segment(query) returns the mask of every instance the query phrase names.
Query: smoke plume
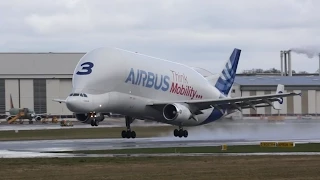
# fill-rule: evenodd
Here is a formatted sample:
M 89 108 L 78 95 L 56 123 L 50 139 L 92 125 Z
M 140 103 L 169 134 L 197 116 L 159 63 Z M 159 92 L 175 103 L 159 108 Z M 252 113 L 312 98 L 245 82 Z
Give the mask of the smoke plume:
M 313 58 L 314 56 L 318 56 L 318 55 L 320 52 L 320 48 L 314 47 L 308 46 L 310 47 L 291 48 L 290 51 L 291 49 L 291 51 L 299 54 L 303 54 L 307 55 L 308 58 Z

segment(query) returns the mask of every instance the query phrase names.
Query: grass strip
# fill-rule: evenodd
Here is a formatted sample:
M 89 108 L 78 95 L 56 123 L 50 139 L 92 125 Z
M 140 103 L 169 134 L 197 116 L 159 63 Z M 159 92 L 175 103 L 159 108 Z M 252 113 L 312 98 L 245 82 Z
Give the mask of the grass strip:
M 119 180 L 127 179 L 134 180 L 156 180 L 173 179 L 177 180 L 214 179 L 224 180 L 255 179 L 267 180 L 272 179 L 288 179 L 292 180 L 309 179 L 319 179 L 319 168 L 320 156 L 240 156 L 236 157 L 224 156 L 217 156 L 215 157 L 128 157 L 106 158 L 50 158 L 16 159 L 1 159 L 1 167 L 0 176 L 4 179 L 25 180 L 44 179 L 49 180 L 53 179 L 66 180 L 106 179 Z
M 65 139 L 84 139 L 107 138 L 121 138 L 121 131 L 125 129 L 124 127 L 96 128 L 80 128 L 60 129 L 56 129 L 34 130 L 20 130 L 16 134 L 15 130 L 9 131 L 0 131 L 0 141 L 26 140 L 42 140 Z M 135 127 L 131 129 L 136 132 L 137 136 L 142 138 L 151 137 L 155 137 L 159 136 L 163 134 L 172 134 L 174 127 L 172 126 L 155 126 L 153 127 Z
M 74 151 L 69 151 L 57 152 L 60 153 L 73 153 L 96 154 L 147 154 L 152 153 L 156 154 L 161 153 L 252 153 L 275 152 L 320 152 L 320 143 L 309 143 L 305 144 L 296 144 L 295 147 L 288 148 L 282 147 L 260 147 L 260 145 L 238 145 L 228 146 L 226 150 L 222 151 L 220 146 L 215 146 L 193 147 L 186 147 L 152 148 L 135 148 L 131 149 L 101 150 L 96 150 Z

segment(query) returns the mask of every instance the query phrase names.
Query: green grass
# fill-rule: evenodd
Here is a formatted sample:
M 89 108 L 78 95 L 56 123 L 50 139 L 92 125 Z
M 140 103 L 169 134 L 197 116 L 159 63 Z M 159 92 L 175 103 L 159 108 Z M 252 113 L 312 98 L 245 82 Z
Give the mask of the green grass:
M 97 150 L 75 151 L 65 151 L 62 153 L 73 153 L 96 154 L 138 154 L 161 153 L 244 153 L 267 152 L 320 152 L 320 143 L 309 143 L 307 144 L 296 144 L 296 146 L 292 148 L 276 147 L 261 147 L 258 145 L 244 145 L 228 146 L 227 150 L 222 151 L 220 146 L 197 147 L 181 147 L 159 148 L 148 148 L 130 149 L 108 150 Z
M 59 129 L 35 130 L 20 130 L 16 134 L 14 130 L 10 131 L 0 131 L 0 141 L 24 140 L 41 140 L 64 139 L 83 139 L 106 138 L 121 138 L 121 131 L 125 129 L 124 127 L 97 128 L 81 128 Z M 174 126 L 155 126 L 153 127 L 132 127 L 132 130 L 136 131 L 138 137 L 155 137 L 159 136 L 164 133 L 170 133 L 174 130 Z
M 276 179 L 288 179 L 292 180 L 311 179 L 319 179 L 319 168 L 320 156 L 240 156 L 236 157 L 222 156 L 214 157 L 138 157 L 98 158 L 38 158 L 16 159 L 1 159 L 1 167 L 0 176 L 6 180 L 26 180 L 43 179 L 50 180 L 54 179 L 63 180 L 99 180 L 103 179 L 122 180 L 126 179 L 135 180 L 165 180 L 169 179 L 180 180 L 196 180 L 194 179 L 209 180 L 215 179 L 224 180 L 234 180 L 259 179 L 263 180 Z

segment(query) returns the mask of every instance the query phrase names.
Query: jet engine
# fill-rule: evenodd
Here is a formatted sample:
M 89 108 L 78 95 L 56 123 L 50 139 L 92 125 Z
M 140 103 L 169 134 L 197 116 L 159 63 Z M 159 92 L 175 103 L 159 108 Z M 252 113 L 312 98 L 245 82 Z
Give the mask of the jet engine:
M 191 117 L 192 113 L 190 112 L 189 108 L 182 104 L 178 103 L 175 103 L 171 104 L 167 104 L 163 109 L 163 115 L 166 120 L 171 121 L 183 121 L 187 120 Z
M 83 114 L 75 114 L 77 120 L 82 122 L 85 123 L 90 124 L 91 122 L 91 120 L 93 117 L 92 118 L 90 113 L 85 113 Z M 104 115 L 100 114 L 96 114 L 96 115 L 95 119 L 99 121 L 100 122 L 104 120 Z

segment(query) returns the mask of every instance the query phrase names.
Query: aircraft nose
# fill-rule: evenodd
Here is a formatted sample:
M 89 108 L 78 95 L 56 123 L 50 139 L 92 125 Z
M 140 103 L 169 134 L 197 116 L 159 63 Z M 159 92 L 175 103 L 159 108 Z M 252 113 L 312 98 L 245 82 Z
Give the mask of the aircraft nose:
M 93 111 L 92 108 L 91 102 L 89 100 L 88 102 L 86 101 L 81 97 L 68 97 L 66 101 L 66 105 L 69 110 L 73 112 L 77 112 L 81 113 L 85 112 L 89 112 Z
M 72 97 L 68 97 L 70 98 L 67 98 L 66 103 L 67 108 L 71 111 L 73 112 L 77 112 L 79 105 L 79 103 L 77 99 Z

